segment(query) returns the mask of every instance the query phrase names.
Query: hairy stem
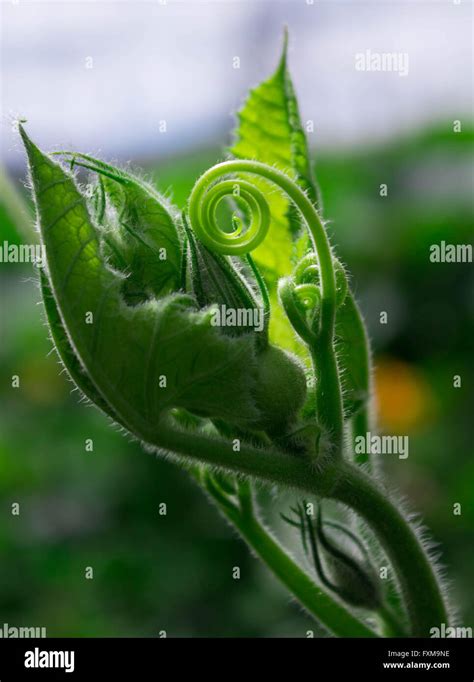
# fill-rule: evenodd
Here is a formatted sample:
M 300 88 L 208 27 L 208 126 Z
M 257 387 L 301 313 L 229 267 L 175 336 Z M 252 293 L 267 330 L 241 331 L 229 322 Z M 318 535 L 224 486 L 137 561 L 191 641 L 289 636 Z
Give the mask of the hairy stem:
M 442 593 L 432 566 L 415 532 L 397 508 L 369 477 L 348 463 L 332 466 L 317 474 L 307 461 L 278 452 L 252 447 L 242 442 L 240 452 L 235 453 L 230 442 L 193 433 L 192 435 L 163 422 L 150 443 L 190 459 L 218 467 L 228 472 L 245 474 L 269 483 L 282 484 L 294 488 L 303 493 L 336 500 L 344 504 L 358 513 L 375 534 L 385 551 L 395 571 L 402 590 L 405 605 L 410 621 L 412 636 L 428 637 L 430 629 L 442 623 L 449 623 L 449 617 Z
M 311 578 L 287 553 L 276 540 L 262 524 L 255 513 L 249 497 L 250 491 L 242 498 L 241 494 L 241 510 L 237 506 L 224 503 L 219 492 L 209 486 L 207 490 L 221 511 L 238 531 L 247 544 L 269 569 L 300 603 L 313 616 L 332 634 L 339 637 L 377 637 L 376 633 L 352 614 L 331 596 L 316 585 Z
M 343 503 L 360 515 L 376 535 L 393 566 L 400 584 L 411 625 L 411 635 L 421 637 L 428 637 L 432 627 L 449 622 L 449 616 L 440 586 L 430 561 L 413 529 L 398 509 L 378 488 L 369 478 L 353 466 L 345 465 L 331 494 L 332 498 Z
M 334 390 L 334 386 L 339 384 L 339 376 L 336 356 L 333 349 L 332 339 L 319 337 L 311 351 L 312 360 L 317 378 L 316 391 L 317 389 L 317 400 L 316 413 L 319 419 L 321 411 L 321 405 L 324 404 L 324 411 L 327 418 L 320 423 L 328 429 L 330 436 L 330 441 L 333 448 L 340 447 L 342 451 L 344 425 L 340 410 L 342 409 L 339 392 Z

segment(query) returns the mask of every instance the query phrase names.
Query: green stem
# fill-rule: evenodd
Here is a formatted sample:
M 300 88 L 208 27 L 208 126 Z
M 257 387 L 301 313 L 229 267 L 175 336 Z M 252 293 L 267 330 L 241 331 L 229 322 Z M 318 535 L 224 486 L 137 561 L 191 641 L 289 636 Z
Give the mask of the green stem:
M 316 378 L 316 412 L 319 422 L 327 428 L 330 434 L 330 441 L 333 449 L 342 454 L 344 434 L 344 425 L 340 395 L 338 391 L 334 390 L 334 386 L 339 384 L 339 377 L 337 360 L 333 347 L 332 339 L 320 336 L 311 350 L 312 361 Z
M 243 511 L 234 506 L 223 503 L 219 495 L 210 487 L 206 487 L 207 491 L 212 496 L 222 512 L 237 529 L 248 545 L 279 580 L 302 605 L 311 614 L 319 621 L 334 635 L 340 637 L 377 637 L 377 634 L 315 584 L 308 574 L 299 567 L 280 545 L 261 524 L 254 513 L 247 494 L 244 499 L 245 503 Z
M 371 479 L 353 466 L 347 463 L 329 467 L 318 475 L 306 461 L 283 453 L 257 448 L 242 442 L 240 453 L 234 453 L 231 443 L 221 439 L 212 439 L 195 433 L 191 435 L 162 422 L 151 443 L 182 456 L 218 467 L 229 472 L 245 474 L 267 482 L 290 486 L 303 493 L 336 500 L 344 504 L 359 514 L 376 535 L 393 567 L 401 587 L 406 609 L 410 619 L 412 636 L 429 636 L 430 627 L 449 622 L 449 617 L 437 579 L 430 561 L 414 531 L 395 505 L 391 502 Z
M 327 473 L 324 478 L 314 478 L 314 473 L 305 460 L 282 452 L 262 447 L 257 447 L 241 441 L 240 452 L 235 452 L 231 442 L 217 437 L 211 437 L 195 432 L 189 433 L 177 427 L 169 420 L 162 420 L 153 432 L 141 434 L 145 441 L 162 449 L 191 460 L 218 467 L 228 472 L 256 477 L 267 483 L 290 486 L 308 493 L 324 494 L 331 485 L 330 477 Z M 140 432 L 135 424 L 127 426 L 132 433 Z
M 399 510 L 378 488 L 369 478 L 353 466 L 345 465 L 331 494 L 332 498 L 341 502 L 357 512 L 366 522 L 376 535 L 394 568 L 403 593 L 406 608 L 410 619 L 412 636 L 427 637 L 432 627 L 449 622 L 449 616 L 436 575 L 418 537 Z

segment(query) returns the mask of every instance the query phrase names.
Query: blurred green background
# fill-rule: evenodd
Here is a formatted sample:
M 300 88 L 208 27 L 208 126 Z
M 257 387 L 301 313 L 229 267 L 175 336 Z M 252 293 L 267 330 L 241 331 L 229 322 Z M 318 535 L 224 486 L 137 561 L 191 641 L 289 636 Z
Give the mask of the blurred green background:
M 47 627 L 48 636 L 158 636 L 163 629 L 170 636 L 304 636 L 313 625 L 221 519 L 186 473 L 170 462 L 158 460 L 109 426 L 105 417 L 79 400 L 62 370 L 48 340 L 33 269 L 26 265 L 0 264 L 1 313 L 0 384 L 2 408 L 0 420 L 0 624 Z M 474 625 L 472 570 L 474 563 L 474 462 L 472 440 L 474 306 L 472 265 L 430 263 L 430 246 L 443 240 L 455 244 L 472 242 L 472 129 L 453 134 L 452 121 L 448 121 L 378 146 L 324 152 L 316 157 L 316 167 L 324 201 L 324 212 L 339 256 L 348 266 L 372 337 L 377 365 L 376 384 L 381 426 L 386 432 L 410 435 L 410 457 L 406 460 L 383 456 L 390 482 L 408 497 L 412 509 L 417 510 L 439 544 L 464 625 Z M 162 191 L 172 187 L 174 200 L 182 206 L 198 174 L 223 155 L 218 147 L 209 147 L 148 166 Z M 3 178 L 0 200 L 1 242 L 20 243 L 23 219 L 12 190 L 28 201 L 19 177 L 11 177 L 11 185 Z M 388 197 L 379 196 L 380 182 L 388 184 Z M 241 568 L 241 580 L 231 579 L 234 566 Z M 11 504 L 20 503 L 20 516 L 11 515 Z M 388 324 L 379 324 L 380 311 L 388 312 Z M 453 375 L 461 375 L 462 387 L 453 388 Z M 12 388 L 12 375 L 20 375 L 20 388 Z M 88 566 L 94 569 L 94 580 L 84 578 Z M 453 515 L 454 504 L 461 503 L 462 515 Z M 167 504 L 167 516 L 158 514 L 162 502 Z M 86 451 L 86 439 L 93 439 L 93 452 Z

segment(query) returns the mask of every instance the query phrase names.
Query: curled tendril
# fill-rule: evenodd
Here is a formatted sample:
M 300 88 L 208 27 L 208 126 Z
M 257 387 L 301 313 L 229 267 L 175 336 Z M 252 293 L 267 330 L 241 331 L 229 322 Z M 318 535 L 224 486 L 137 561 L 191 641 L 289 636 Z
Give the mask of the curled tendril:
M 297 284 L 312 283 L 319 283 L 320 276 L 317 258 L 314 253 L 309 253 L 299 261 L 294 270 L 294 279 Z
M 305 310 L 314 312 L 320 304 L 321 298 L 321 290 L 314 284 L 308 283 L 306 284 L 300 284 L 294 287 L 294 294 L 300 304 Z
M 300 260 L 295 268 L 293 277 L 297 285 L 319 285 L 320 281 L 320 271 L 316 255 L 314 253 L 310 253 Z M 344 268 L 338 259 L 333 258 L 333 264 L 335 273 L 336 287 L 336 303 L 337 307 L 342 305 L 347 294 L 348 287 L 346 274 Z
M 309 346 L 315 345 L 317 338 L 317 334 L 312 330 L 312 326 L 307 318 L 307 311 L 298 299 L 294 279 L 291 277 L 281 278 L 278 284 L 278 292 L 281 303 L 293 327 L 302 340 Z M 314 285 L 306 285 L 311 287 Z
M 283 307 L 295 330 L 308 345 L 314 345 L 317 339 L 319 318 L 322 296 L 320 285 L 321 278 L 316 255 L 312 253 L 307 255 L 296 265 L 292 276 L 284 278 L 279 282 L 278 293 Z
M 230 179 L 209 185 L 202 185 L 202 191 L 192 195 L 189 208 L 191 224 L 197 237 L 211 250 L 228 255 L 239 255 L 248 254 L 260 245 L 267 235 L 270 223 L 270 213 L 268 204 L 262 192 L 252 184 L 242 179 Z M 217 219 L 217 208 L 222 201 L 231 196 L 237 198 L 246 205 L 250 218 L 250 223 L 245 231 L 242 219 L 236 215 L 232 216 L 232 231 L 226 232 L 220 229 Z
M 256 161 L 235 160 L 221 163 L 207 170 L 197 181 L 192 191 L 189 201 L 189 215 L 191 227 L 198 238 L 210 249 L 228 255 L 241 255 L 249 253 L 260 245 L 267 235 L 270 223 L 270 212 L 267 200 L 261 189 L 246 179 L 242 179 L 241 174 L 248 174 L 262 178 L 274 184 L 287 195 L 301 213 L 312 239 L 320 272 L 321 300 L 321 323 L 331 335 L 333 330 L 336 304 L 336 280 L 330 246 L 323 225 L 315 208 L 307 196 L 291 178 L 274 168 Z M 237 198 L 246 205 L 250 219 L 249 225 L 244 230 L 242 221 L 235 216 L 232 221 L 233 229 L 229 232 L 222 230 L 217 221 L 217 209 L 220 203 L 226 197 Z

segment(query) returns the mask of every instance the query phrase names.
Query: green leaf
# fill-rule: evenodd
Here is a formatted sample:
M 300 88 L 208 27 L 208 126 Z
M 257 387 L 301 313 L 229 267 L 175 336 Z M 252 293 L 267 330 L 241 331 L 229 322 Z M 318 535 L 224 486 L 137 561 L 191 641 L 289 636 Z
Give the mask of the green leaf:
M 40 269 L 40 286 L 47 319 L 53 342 L 56 350 L 71 379 L 83 394 L 87 398 L 104 412 L 118 422 L 120 421 L 117 416 L 102 397 L 93 384 L 81 364 L 72 347 L 65 330 L 47 277 L 44 270 Z
M 275 166 L 291 175 L 314 203 L 318 204 L 318 192 L 312 171 L 306 138 L 301 122 L 298 105 L 287 64 L 287 36 L 285 32 L 283 51 L 278 67 L 272 76 L 250 91 L 249 95 L 243 107 L 238 114 L 239 125 L 236 131 L 236 140 L 230 152 L 237 158 L 257 160 Z M 280 204 L 275 197 L 275 207 Z
M 107 267 L 100 250 L 99 235 L 89 216 L 86 199 L 80 192 L 72 176 L 40 151 L 21 130 L 28 156 L 41 234 L 47 257 L 49 282 L 60 318 L 74 352 L 68 363 L 72 376 L 77 370 L 76 358 L 87 374 L 90 383 L 119 421 L 146 440 L 154 440 L 162 413 L 178 406 L 201 415 L 246 423 L 254 421 L 258 415 L 252 397 L 255 367 L 253 338 L 248 336 L 235 339 L 223 336 L 211 323 L 211 311 L 196 311 L 191 297 L 176 294 L 160 300 L 153 299 L 133 307 L 127 305 L 121 294 L 124 277 Z
M 93 215 L 97 217 L 98 224 L 104 226 L 103 237 L 106 244 L 106 255 L 115 268 L 128 274 L 123 286 L 123 294 L 130 305 L 139 303 L 153 296 L 160 296 L 178 290 L 180 286 L 181 264 L 182 255 L 177 213 L 165 198 L 150 185 L 129 173 L 87 155 L 76 153 L 67 153 L 72 165 L 84 166 L 98 174 L 99 182 L 92 196 Z M 104 220 L 106 198 L 114 211 L 113 217 Z
M 253 159 L 275 166 L 292 177 L 316 205 L 319 193 L 312 173 L 306 138 L 301 123 L 298 106 L 287 65 L 287 38 L 285 33 L 283 52 L 278 67 L 272 76 L 252 90 L 238 116 L 238 124 L 235 143 L 230 150 L 234 157 L 242 159 Z M 251 254 L 263 273 L 268 285 L 272 307 L 272 315 L 270 325 L 270 336 L 275 343 L 297 352 L 301 352 L 301 348 L 278 302 L 277 293 L 277 279 L 290 273 L 296 259 L 304 255 L 307 243 L 307 235 L 300 239 L 301 234 L 298 214 L 286 198 L 263 180 L 252 178 L 252 182 L 262 189 L 268 199 L 271 215 L 271 224 L 266 240 Z
M 353 417 L 368 401 L 370 394 L 370 363 L 368 351 L 368 340 L 365 328 L 359 309 L 351 291 L 348 290 L 343 304 L 338 308 L 336 320 L 336 347 L 339 371 L 342 382 L 345 418 Z

